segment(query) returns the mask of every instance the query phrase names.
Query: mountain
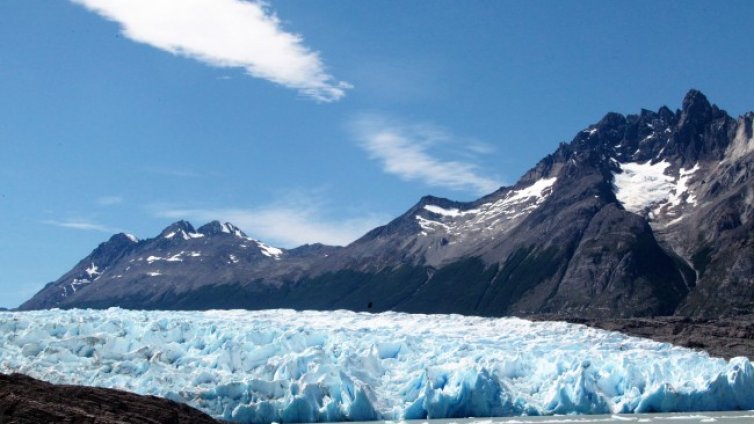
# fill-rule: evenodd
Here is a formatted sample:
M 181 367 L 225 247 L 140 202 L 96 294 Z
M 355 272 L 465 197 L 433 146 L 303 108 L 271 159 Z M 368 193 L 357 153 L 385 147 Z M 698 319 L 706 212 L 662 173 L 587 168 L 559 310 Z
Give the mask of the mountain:
M 58 280 L 49 284 L 20 309 L 120 306 L 151 309 L 268 308 L 383 310 L 499 316 L 504 315 L 555 314 L 588 317 L 629 317 L 679 314 L 700 317 L 750 313 L 754 304 L 754 190 L 750 177 L 754 169 L 753 112 L 735 119 L 713 104 L 700 92 L 692 89 L 683 100 L 682 109 L 643 110 L 634 116 L 609 113 L 536 164 L 518 182 L 469 203 L 428 196 L 388 224 L 374 229 L 346 247 L 310 245 L 288 250 L 274 248 L 249 238 L 233 225 L 213 222 L 196 229 L 184 220 L 170 225 L 157 237 L 141 241 L 124 234 L 115 235 Z

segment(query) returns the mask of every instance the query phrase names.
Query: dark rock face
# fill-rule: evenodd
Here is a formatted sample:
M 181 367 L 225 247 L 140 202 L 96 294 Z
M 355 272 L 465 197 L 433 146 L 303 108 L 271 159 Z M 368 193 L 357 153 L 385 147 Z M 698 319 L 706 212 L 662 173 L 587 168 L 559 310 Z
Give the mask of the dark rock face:
M 754 172 L 754 112 L 734 120 L 697 90 L 690 90 L 677 112 L 666 107 L 633 115 L 610 113 L 536 164 L 514 186 L 504 187 L 471 203 L 426 196 L 404 214 L 342 248 L 315 244 L 288 250 L 272 248 L 249 238 L 232 224 L 210 223 L 196 229 L 184 220 L 170 225 L 156 238 L 139 241 L 125 235 L 115 235 L 70 271 L 22 305 L 22 309 L 114 306 L 158 309 L 271 308 L 391 310 L 500 316 L 505 315 L 554 314 L 595 318 L 679 315 L 710 317 L 753 313 L 754 303 L 754 187 L 750 178 Z
M 0 423 L 6 424 L 90 423 L 105 424 L 146 423 L 177 424 L 214 424 L 219 423 L 207 415 L 186 405 L 153 396 L 142 396 L 123 391 L 101 388 L 49 384 L 21 374 L 0 375 Z
M 660 248 L 648 224 L 638 216 L 617 208 L 613 203 L 596 212 L 586 229 L 556 292 L 557 301 L 552 310 L 562 313 L 584 312 L 574 310 L 572 305 L 587 306 L 592 310 L 586 311 L 588 316 L 620 316 L 671 315 L 676 307 L 689 291 L 680 272 L 691 272 L 683 268 L 683 263 L 677 263 Z

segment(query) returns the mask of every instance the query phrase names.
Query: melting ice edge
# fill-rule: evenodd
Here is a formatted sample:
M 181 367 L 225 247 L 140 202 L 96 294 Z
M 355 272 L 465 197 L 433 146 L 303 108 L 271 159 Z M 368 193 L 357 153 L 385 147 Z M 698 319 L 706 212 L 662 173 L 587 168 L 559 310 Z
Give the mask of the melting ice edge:
M 684 348 L 573 324 L 550 322 L 534 322 L 513 318 L 484 318 L 453 315 L 371 314 L 342 311 L 324 312 L 282 310 L 178 312 L 172 311 L 133 311 L 114 308 L 106 310 L 59 310 L 0 313 L 0 373 L 19 372 L 52 382 L 119 388 L 187 403 L 219 419 L 250 423 L 478 417 L 584 413 L 670 412 L 754 409 L 754 368 L 747 358 L 737 358 L 727 361 Z

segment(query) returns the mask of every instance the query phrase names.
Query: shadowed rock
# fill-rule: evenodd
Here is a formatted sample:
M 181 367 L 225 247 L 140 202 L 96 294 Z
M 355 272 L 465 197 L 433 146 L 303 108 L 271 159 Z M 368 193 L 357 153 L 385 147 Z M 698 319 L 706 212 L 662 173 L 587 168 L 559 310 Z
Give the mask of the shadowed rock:
M 186 405 L 153 396 L 143 396 L 123 391 L 103 388 L 51 384 L 20 374 L 0 375 L 0 424 L 46 424 L 50 423 L 107 424 L 141 423 L 148 424 L 217 424 L 218 422 L 207 415 Z

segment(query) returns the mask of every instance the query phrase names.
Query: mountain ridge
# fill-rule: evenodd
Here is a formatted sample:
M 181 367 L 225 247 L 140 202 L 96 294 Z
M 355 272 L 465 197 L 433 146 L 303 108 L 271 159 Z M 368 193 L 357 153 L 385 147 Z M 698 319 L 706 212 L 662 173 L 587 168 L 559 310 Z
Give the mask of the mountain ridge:
M 248 237 L 232 224 L 214 221 L 196 229 L 185 220 L 169 225 L 157 238 L 135 241 L 126 235 L 114 236 L 57 281 L 49 284 L 20 308 L 120 306 L 155 309 L 204 309 L 213 307 L 384 310 L 482 315 L 575 314 L 587 317 L 624 317 L 681 314 L 696 316 L 749 313 L 754 302 L 750 288 L 754 288 L 754 192 L 749 179 L 754 163 L 751 111 L 735 120 L 696 90 L 690 90 L 676 112 L 663 105 L 656 112 L 645 109 L 632 116 L 610 112 L 538 162 L 515 183 L 468 203 L 426 195 L 401 215 L 343 247 L 312 245 L 287 250 L 273 248 Z

